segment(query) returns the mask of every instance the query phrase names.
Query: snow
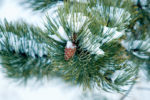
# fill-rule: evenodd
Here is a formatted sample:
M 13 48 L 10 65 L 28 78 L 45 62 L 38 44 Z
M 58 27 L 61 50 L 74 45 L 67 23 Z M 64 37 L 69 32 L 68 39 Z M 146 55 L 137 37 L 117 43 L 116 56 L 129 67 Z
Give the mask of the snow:
M 92 38 L 93 36 L 89 29 L 87 29 L 87 35 L 86 33 L 83 39 L 83 45 L 80 47 L 85 48 L 93 54 L 102 55 L 104 55 L 104 51 L 101 49 L 100 48 L 101 44 L 99 42 L 98 44 L 99 40 L 97 43 L 93 42 L 93 38 Z M 74 14 L 69 14 L 67 17 L 67 22 L 72 29 L 75 33 L 78 33 L 79 31 L 87 20 L 89 20 L 88 17 L 84 16 L 82 16 L 84 15 L 80 13 L 76 13 Z M 61 38 L 57 37 L 59 36 L 54 35 L 50 35 L 50 37 L 60 42 L 64 42 L 60 39 L 62 38 L 67 41 L 70 41 L 69 42 L 67 42 L 67 47 L 71 47 L 72 49 L 71 44 L 72 46 L 71 42 L 70 42 L 71 41 L 67 35 L 67 34 L 62 26 L 59 26 L 58 31 L 59 34 Z M 107 28 L 103 29 L 106 30 L 106 29 Z M 85 27 L 88 25 L 84 26 Z M 107 31 L 108 33 L 108 30 Z M 115 36 L 114 37 L 115 39 Z
M 117 31 L 117 28 L 111 28 L 104 26 L 103 28 L 102 37 L 97 36 L 93 36 L 89 29 L 87 29 L 87 33 L 85 35 L 83 39 L 83 46 L 82 44 L 83 48 L 88 48 L 86 49 L 92 52 L 92 54 L 103 55 L 104 55 L 105 52 L 101 49 L 100 48 L 104 43 L 109 42 L 122 36 L 123 34 L 124 36 L 124 32 L 122 30 L 121 32 Z M 103 41 L 100 43 L 98 42 Z M 106 37 L 105 39 L 103 38 Z
M 17 52 L 23 51 L 24 52 L 27 54 L 33 56 L 31 57 L 35 57 L 35 54 L 37 54 L 41 57 L 45 54 L 47 54 L 47 48 L 46 50 L 47 45 L 43 43 L 36 44 L 38 43 L 34 40 L 29 40 L 26 38 L 19 38 L 15 35 L 11 33 L 7 33 L 7 35 L 9 35 L 8 39 L 11 40 L 7 42 L 12 46 L 9 47 L 11 48 Z M 7 40 L 7 38 L 1 34 L 2 35 L 0 39 L 0 42 L 4 44 L 5 45 L 5 43 Z M 2 45 L 0 45 L 0 50 L 4 50 L 6 49 L 5 46 Z M 34 46 L 34 48 L 30 50 L 29 48 L 32 47 Z M 6 35 L 5 33 L 4 35 Z
M 104 55 L 105 52 L 101 49 L 100 48 L 100 43 L 88 44 L 87 42 L 88 47 L 87 45 L 87 50 L 91 51 L 92 54 L 103 55 Z
M 124 32 L 122 31 L 117 31 L 117 28 L 116 27 L 110 28 L 105 26 L 103 28 L 102 36 L 103 35 L 100 40 L 98 35 L 95 39 L 95 35 L 94 37 L 88 28 L 87 28 L 86 32 L 88 32 L 84 35 L 83 40 L 81 47 L 86 49 L 92 53 L 92 54 L 103 55 L 104 55 L 104 51 L 99 47 L 103 45 L 103 43 L 105 43 L 111 41 L 114 39 L 116 39 L 122 36 L 123 34 L 124 36 Z M 68 14 L 67 18 L 65 19 L 67 19 L 67 23 L 72 30 L 73 31 L 76 33 L 78 33 L 83 26 L 86 27 L 87 27 L 88 24 L 84 25 L 89 19 L 86 15 L 85 17 L 82 13 L 75 13 L 73 14 Z M 50 35 L 50 37 L 60 42 L 64 42 L 60 39 L 62 38 L 67 41 L 71 41 L 67 35 L 67 34 L 62 26 L 59 26 L 58 31 L 59 34 L 61 38 L 57 37 L 59 36 L 54 35 Z M 124 10 L 121 9 L 121 11 L 119 10 L 120 12 L 124 13 Z M 102 43 L 101 44 L 98 42 L 102 41 Z M 108 38 L 103 39 L 104 38 L 102 37 L 106 37 Z M 57 20 L 56 21 L 57 23 Z
M 42 27 L 43 27 L 42 20 L 43 15 L 41 14 L 35 14 L 31 13 L 32 11 L 20 6 L 19 3 L 16 3 L 21 1 L 17 0 L 12 0 L 14 1 L 8 0 L 3 0 L 3 4 L 4 4 L 6 5 L 1 7 L 3 8 L 0 8 L 1 13 L 0 15 L 0 19 L 5 19 L 5 18 L 9 21 L 13 21 L 11 20 L 15 21 L 19 19 L 22 20 L 23 17 L 23 20 L 31 24 L 38 25 Z M 26 9 L 26 11 L 23 10 Z M 31 19 L 33 20 L 30 20 Z
M 58 30 L 59 34 L 64 40 L 68 41 L 69 39 L 69 38 L 66 33 L 63 27 L 61 25 Z
M 51 5 L 53 6 L 51 8 L 53 9 L 46 11 L 48 12 L 45 12 L 53 18 L 57 18 L 58 16 L 58 15 L 57 11 L 59 7 L 60 9 L 63 4 L 63 2 L 59 2 L 55 5 Z
M 67 85 L 62 81 L 59 79 L 52 80 L 49 82 L 45 80 L 44 83 L 37 82 L 33 80 L 30 80 L 29 84 L 27 86 L 21 85 L 16 81 L 17 82 L 15 82 L 11 80 L 6 78 L 7 77 L 2 76 L 2 73 L 0 73 L 0 81 L 1 79 L 0 86 L 0 100 L 60 100 L 61 97 L 61 100 L 77 100 L 73 98 L 77 98 L 81 93 L 81 91 L 80 89 L 76 87 L 68 88 L 66 88 L 70 86 L 68 85 Z M 62 84 L 59 84 L 60 83 Z
M 73 44 L 71 41 L 67 41 L 66 48 L 72 48 L 72 49 L 77 47 L 74 45 Z
M 63 42 L 58 36 L 54 35 L 49 35 L 51 38 L 57 40 L 55 41 Z
M 88 18 L 81 13 L 75 13 L 73 14 L 69 14 L 67 17 L 68 20 L 67 21 L 70 27 L 74 29 L 71 29 L 76 32 L 74 33 L 78 33 L 79 31 L 87 20 L 90 20 Z M 85 26 L 84 25 L 84 27 L 85 27 Z
M 128 50 L 140 49 L 142 51 L 142 50 L 148 53 L 150 53 L 150 39 L 148 38 L 149 39 L 141 40 L 136 40 L 126 41 L 122 41 L 122 45 Z M 149 55 L 145 54 L 144 52 L 133 51 L 133 54 L 138 57 L 144 59 L 149 59 L 150 58 Z
M 140 58 L 145 59 L 149 59 L 150 57 L 144 54 L 140 54 L 136 52 L 133 52 L 134 55 Z
M 103 6 L 98 4 L 95 8 L 94 6 L 93 9 L 98 11 L 99 12 L 103 13 L 105 15 L 99 15 L 102 16 L 103 19 L 106 20 L 107 20 L 108 17 L 109 19 L 114 21 L 115 22 L 114 26 L 119 24 L 121 27 L 122 22 L 123 24 L 127 24 L 129 22 L 125 20 L 131 20 L 131 14 L 126 10 L 122 8 L 118 8 L 110 6 L 111 7 L 106 7 L 104 10 Z M 107 9 L 108 12 L 104 11 Z M 107 18 L 106 16 L 107 14 Z
M 116 39 L 117 39 L 124 35 L 126 33 L 123 31 L 119 32 L 119 30 L 118 32 L 116 27 L 112 28 L 111 28 L 104 26 L 103 31 L 103 35 L 108 37 L 104 40 L 103 41 L 103 42 L 108 41 L 108 42 L 113 40 Z

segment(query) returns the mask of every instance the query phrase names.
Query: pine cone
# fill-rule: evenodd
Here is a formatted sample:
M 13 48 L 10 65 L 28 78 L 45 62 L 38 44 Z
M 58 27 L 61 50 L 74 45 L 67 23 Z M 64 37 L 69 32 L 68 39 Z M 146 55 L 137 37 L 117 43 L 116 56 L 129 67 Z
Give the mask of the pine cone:
M 65 49 L 65 57 L 64 55 L 65 60 L 68 60 L 73 57 L 76 51 L 76 47 L 75 44 L 71 43 L 73 42 L 68 41 L 66 46 Z

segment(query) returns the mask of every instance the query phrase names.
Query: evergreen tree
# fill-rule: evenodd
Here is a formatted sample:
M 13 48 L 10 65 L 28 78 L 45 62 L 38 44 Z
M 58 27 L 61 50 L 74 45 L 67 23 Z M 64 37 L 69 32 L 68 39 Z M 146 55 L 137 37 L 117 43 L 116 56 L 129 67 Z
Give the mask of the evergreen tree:
M 45 77 L 49 78 L 52 77 L 60 77 L 66 81 L 71 83 L 75 85 L 79 84 L 85 89 L 99 88 L 108 91 L 114 91 L 121 92 L 125 91 L 124 86 L 134 84 L 137 78 L 140 67 L 140 64 L 146 61 L 148 65 L 150 56 L 149 49 L 150 45 L 144 44 L 144 40 L 149 41 L 149 23 L 145 20 L 149 20 L 149 11 L 138 7 L 140 2 L 139 0 L 136 6 L 131 0 L 63 0 L 24 0 L 23 4 L 25 3 L 29 5 L 35 11 L 40 11 L 39 13 L 47 12 L 57 5 L 56 9 L 51 16 L 48 12 L 46 15 L 46 23 L 44 23 L 45 27 L 44 30 L 40 27 L 34 25 L 30 25 L 24 21 L 8 22 L 6 19 L 0 23 L 0 37 L 1 35 L 0 44 L 0 54 L 2 61 L 3 69 L 8 77 L 20 80 L 26 81 L 31 78 L 37 78 L 39 81 Z M 138 46 L 134 48 L 134 43 L 137 43 L 137 40 L 140 40 Z M 141 57 L 137 54 L 142 54 L 146 54 L 146 58 Z M 145 19 L 145 15 L 139 16 L 144 13 L 148 15 Z M 140 30 L 142 27 L 136 25 L 143 25 L 142 26 L 144 30 Z M 144 23 L 147 23 L 147 26 L 143 26 Z M 61 3 L 60 6 L 56 4 Z M 139 62 L 137 65 L 137 60 Z

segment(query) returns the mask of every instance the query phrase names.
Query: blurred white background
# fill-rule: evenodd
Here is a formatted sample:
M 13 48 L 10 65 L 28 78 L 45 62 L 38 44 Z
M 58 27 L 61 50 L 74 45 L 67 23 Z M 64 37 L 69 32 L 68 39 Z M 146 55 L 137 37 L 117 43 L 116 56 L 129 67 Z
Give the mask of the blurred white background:
M 30 81 L 26 86 L 18 84 L 18 81 L 17 83 L 11 80 L 12 79 L 8 79 L 3 75 L 5 75 L 1 70 L 1 65 L 0 68 L 0 100 L 88 100 L 86 99 L 91 97 L 90 96 L 86 98 L 83 95 L 84 91 L 83 93 L 82 88 L 78 87 L 79 86 L 73 87 L 72 87 L 65 83 L 60 79 L 55 79 L 48 81 L 46 81 L 46 80 L 40 83 L 39 82 L 37 83 L 34 81 Z M 32 11 L 31 10 L 21 6 L 18 2 L 22 0 L 0 0 L 0 19 L 2 20 L 5 18 L 9 21 L 24 20 L 29 23 L 31 23 L 43 27 L 42 23 L 44 20 L 44 15 L 43 15 L 36 13 L 32 13 Z M 141 73 L 141 77 L 139 80 L 139 81 L 134 87 L 132 91 L 129 95 L 125 100 L 150 100 L 150 82 L 145 82 L 144 79 L 142 72 Z M 103 100 L 99 98 L 101 97 L 101 95 L 107 96 L 108 100 L 118 100 L 120 99 L 122 95 L 117 93 L 108 93 L 101 91 L 94 91 L 94 94 L 88 94 L 93 98 L 97 96 L 97 99 L 90 99 L 91 100 Z

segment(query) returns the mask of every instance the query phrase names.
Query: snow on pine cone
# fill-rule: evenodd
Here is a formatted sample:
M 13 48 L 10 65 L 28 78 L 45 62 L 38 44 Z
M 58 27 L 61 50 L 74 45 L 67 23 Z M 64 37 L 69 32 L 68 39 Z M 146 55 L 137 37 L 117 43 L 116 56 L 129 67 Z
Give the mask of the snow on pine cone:
M 65 48 L 65 55 L 64 56 L 65 60 L 68 60 L 73 57 L 76 51 L 76 45 L 74 44 L 70 41 L 68 41 Z

